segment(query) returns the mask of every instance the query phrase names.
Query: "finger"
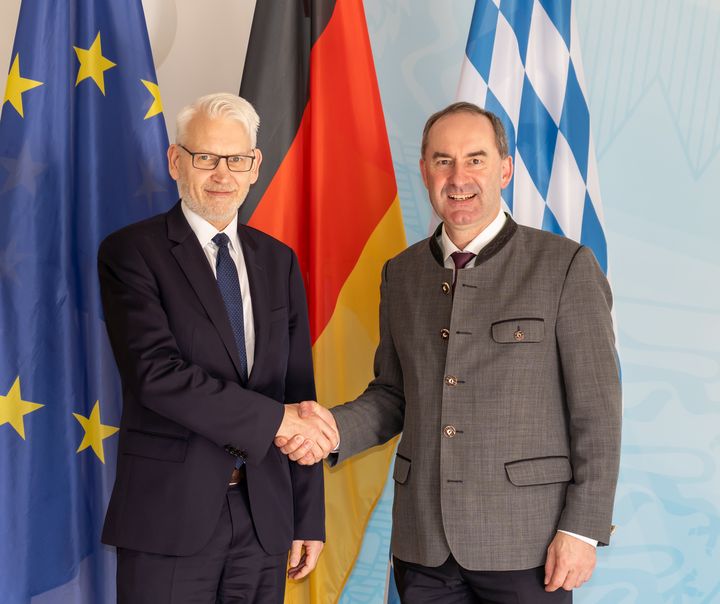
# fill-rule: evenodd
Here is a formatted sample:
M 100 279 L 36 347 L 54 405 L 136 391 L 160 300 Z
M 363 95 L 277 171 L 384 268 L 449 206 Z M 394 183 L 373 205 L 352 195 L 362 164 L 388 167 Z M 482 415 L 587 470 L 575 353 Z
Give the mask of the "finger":
M 307 566 L 310 572 L 315 569 L 321 552 L 324 544 L 321 542 L 313 542 L 309 544 L 306 543 L 307 561 Z
M 568 569 L 557 563 L 554 570 L 550 578 L 549 582 L 546 586 L 546 591 L 553 592 L 563 586 L 568 573 Z
M 571 591 L 576 585 L 578 581 L 578 572 L 575 570 L 570 570 L 567 574 L 563 583 L 562 588 L 567 591 Z
M 299 540 L 294 540 L 291 545 L 289 564 L 291 568 L 295 568 L 299 565 L 301 560 L 302 554 L 303 541 Z
M 337 431 L 326 421 L 324 417 L 318 415 L 318 426 L 325 437 L 329 440 L 337 440 Z
M 314 445 L 309 452 L 313 457 L 313 462 L 315 463 L 324 459 L 325 454 L 325 450 L 318 444 L 314 442 Z
M 305 438 L 301 435 L 297 434 L 291 438 L 287 440 L 286 444 L 280 449 L 284 454 L 288 455 L 292 453 L 302 446 L 305 442 Z
M 278 448 L 282 448 L 283 447 L 287 444 L 288 440 L 287 438 L 280 436 L 279 436 L 274 439 L 274 443 Z
M 579 581 L 584 584 L 585 583 L 591 579 L 593 573 L 593 569 L 592 567 L 589 569 L 579 573 Z
M 324 434 L 320 433 L 317 439 L 315 444 L 317 445 L 319 453 L 318 457 L 322 459 L 330 453 L 335 446 L 335 442 L 327 438 Z M 316 451 L 315 449 L 312 450 Z
M 305 456 L 297 461 L 298 465 L 308 466 L 315 465 L 318 461 L 312 453 L 313 452 L 308 452 Z
M 288 577 L 294 579 L 298 578 L 298 575 L 302 570 L 305 564 L 306 559 L 306 555 L 304 553 L 299 561 L 297 565 L 288 569 Z
M 336 423 L 333 415 L 329 410 L 317 404 L 316 409 L 316 414 L 320 420 L 322 420 L 321 428 L 326 437 L 333 442 L 333 448 L 339 439 L 339 436 Z
M 548 586 L 550 580 L 553 575 L 556 564 L 556 557 L 553 549 L 549 549 L 548 552 L 545 567 L 544 585 Z
M 322 461 L 324 458 L 321 451 L 319 455 L 317 451 L 309 451 L 304 458 L 306 465 L 312 465 Z
M 305 552 L 306 552 L 304 564 L 299 568 L 297 570 L 293 578 L 297 580 L 301 579 L 308 575 L 316 566 L 318 557 L 320 552 L 315 548 L 313 548 L 310 544 L 306 543 L 305 548 Z
M 314 414 L 314 405 L 317 405 L 312 401 L 304 401 L 299 404 L 298 410 L 298 414 L 300 418 L 306 419 Z
M 304 440 L 304 442 L 294 451 L 287 456 L 293 461 L 297 461 L 306 455 L 310 451 L 315 447 L 313 441 L 309 440 Z

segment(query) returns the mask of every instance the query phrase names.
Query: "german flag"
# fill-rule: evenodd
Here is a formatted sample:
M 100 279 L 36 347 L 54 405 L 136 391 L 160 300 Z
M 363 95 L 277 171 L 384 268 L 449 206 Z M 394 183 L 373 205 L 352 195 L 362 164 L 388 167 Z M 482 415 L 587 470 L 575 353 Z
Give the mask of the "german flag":
M 296 251 L 306 280 L 318 398 L 321 403 L 329 406 L 350 400 L 363 391 L 372 376 L 372 360 L 378 340 L 378 313 L 380 274 L 383 263 L 406 247 L 395 179 L 363 7 L 361 0 L 277 0 L 257 2 L 240 93 L 256 107 L 261 119 L 258 147 L 262 149 L 264 159 L 259 179 L 241 209 L 241 220 L 284 241 Z M 332 470 L 326 467 L 327 543 L 317 568 L 306 581 L 288 584 L 286 602 L 334 602 L 338 599 L 360 549 L 365 527 L 385 482 L 395 443 L 388 443 Z

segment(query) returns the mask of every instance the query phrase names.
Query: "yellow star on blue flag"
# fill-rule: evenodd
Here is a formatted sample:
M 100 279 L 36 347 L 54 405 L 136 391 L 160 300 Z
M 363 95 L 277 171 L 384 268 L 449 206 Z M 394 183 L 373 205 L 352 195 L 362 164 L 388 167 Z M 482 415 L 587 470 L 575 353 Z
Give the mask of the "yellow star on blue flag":
M 0 425 L 7 423 L 11 425 L 22 439 L 25 439 L 25 435 L 24 416 L 44 406 L 44 405 L 28 401 L 22 399 L 20 387 L 20 379 L 18 375 L 6 396 L 0 395 Z
M 154 116 L 162 113 L 163 108 L 158 84 L 145 80 L 140 80 L 153 97 L 153 101 L 144 118 L 146 120 Z
M 21 117 L 24 117 L 22 94 L 27 91 L 42 85 L 42 82 L 20 76 L 20 58 L 19 53 L 16 53 L 6 83 L 6 88 L 3 99 L 3 104 L 8 101 L 12 105 Z
M 103 444 L 103 440 L 118 432 L 119 428 L 101 423 L 100 414 L 99 401 L 96 402 L 88 417 L 75 413 L 72 414 L 84 429 L 84 436 L 76 452 L 78 453 L 90 447 L 104 465 L 105 459 Z
M 116 66 L 116 64 L 102 55 L 101 38 L 99 31 L 91 46 L 87 49 L 83 49 L 76 46 L 73 47 L 80 63 L 76 81 L 76 86 L 85 79 L 91 78 L 96 84 L 104 96 L 105 92 L 104 72 Z

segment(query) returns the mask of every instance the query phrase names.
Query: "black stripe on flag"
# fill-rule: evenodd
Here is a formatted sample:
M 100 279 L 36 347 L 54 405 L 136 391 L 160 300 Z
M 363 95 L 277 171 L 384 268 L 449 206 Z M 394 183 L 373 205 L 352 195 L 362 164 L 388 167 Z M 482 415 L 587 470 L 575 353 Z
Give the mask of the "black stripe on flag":
M 309 95 L 309 59 L 312 46 L 322 33 L 330 20 L 335 6 L 335 0 L 257 0 L 239 94 L 253 104 L 261 118 L 257 145 L 263 153 L 263 161 L 258 180 L 251 189 L 240 211 L 240 222 L 247 222 L 260 201 L 281 164 L 298 131 Z

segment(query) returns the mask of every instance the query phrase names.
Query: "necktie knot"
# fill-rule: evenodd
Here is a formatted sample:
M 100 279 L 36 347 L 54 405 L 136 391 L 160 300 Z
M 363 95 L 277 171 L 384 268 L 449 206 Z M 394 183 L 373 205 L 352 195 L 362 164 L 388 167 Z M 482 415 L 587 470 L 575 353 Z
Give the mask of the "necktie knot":
M 465 268 L 470 261 L 475 258 L 476 254 L 469 252 L 454 252 L 450 255 L 453 261 L 456 269 L 461 269 Z
M 227 247 L 229 243 L 229 237 L 225 233 L 219 232 L 212 239 L 213 242 L 218 248 Z

